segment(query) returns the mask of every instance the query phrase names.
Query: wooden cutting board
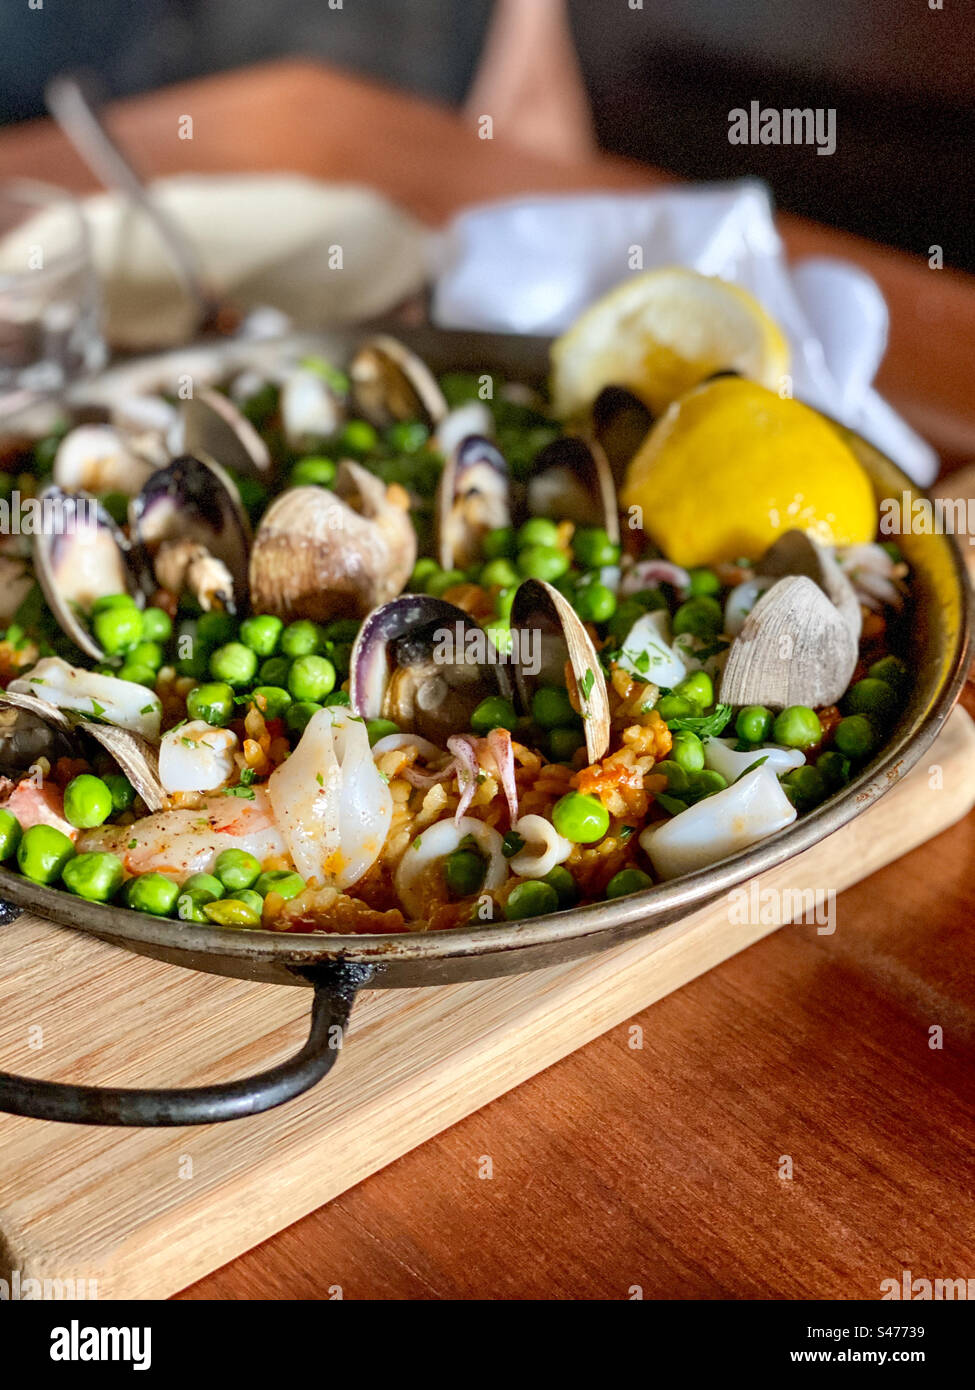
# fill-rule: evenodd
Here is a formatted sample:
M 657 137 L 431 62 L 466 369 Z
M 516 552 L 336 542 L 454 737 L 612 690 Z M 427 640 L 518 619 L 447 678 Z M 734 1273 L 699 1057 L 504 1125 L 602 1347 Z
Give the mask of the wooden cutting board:
M 175 1292 L 314 1209 L 410 1149 L 775 929 L 783 919 L 782 890 L 841 890 L 956 822 L 975 804 L 975 725 L 960 707 L 917 769 L 861 818 L 761 880 L 758 921 L 719 902 L 647 938 L 584 961 L 513 978 L 424 990 L 371 992 L 357 1004 L 345 1053 L 332 1076 L 316 1089 L 275 1111 L 225 1125 L 179 1130 L 86 1129 L 0 1115 L 0 1276 L 96 1280 L 97 1297 L 161 1297 Z M 295 1049 L 305 1029 L 310 992 L 200 975 L 142 958 L 25 915 L 3 929 L 0 999 L 0 1068 L 59 1079 L 118 1085 L 191 1085 L 265 1068 Z M 836 930 L 857 931 L 841 914 Z

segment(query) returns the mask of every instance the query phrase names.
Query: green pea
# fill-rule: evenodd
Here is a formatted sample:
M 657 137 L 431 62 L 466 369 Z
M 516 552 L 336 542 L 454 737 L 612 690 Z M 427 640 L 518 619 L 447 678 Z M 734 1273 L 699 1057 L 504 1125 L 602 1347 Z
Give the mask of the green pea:
M 571 564 L 569 555 L 564 551 L 554 546 L 535 544 L 520 550 L 517 557 L 518 569 L 523 576 L 551 582 L 566 574 Z
M 510 616 L 517 591 L 517 586 L 511 586 L 512 587 L 500 591 L 496 597 L 495 602 L 495 608 L 499 618 L 506 620 L 510 620 Z
M 322 703 L 324 707 L 344 706 L 348 708 L 351 704 L 351 700 L 349 692 L 343 690 L 334 691 L 326 696 Z
M 147 607 L 142 614 L 143 621 L 142 634 L 144 640 L 158 643 L 164 645 L 169 641 L 172 635 L 172 621 L 168 613 L 158 607 Z
M 53 884 L 60 878 L 66 865 L 75 855 L 74 845 L 69 837 L 54 827 L 38 824 L 25 830 L 17 848 L 17 860 L 19 868 L 25 877 L 42 884 Z
M 550 730 L 548 737 L 549 752 L 553 760 L 559 762 L 572 762 L 576 753 L 585 743 L 584 733 L 577 727 L 561 727 Z
M 92 615 L 92 631 L 96 640 L 106 653 L 114 655 L 128 651 L 140 642 L 143 632 L 143 619 L 141 613 L 131 602 L 127 605 L 106 608 Z
M 213 895 L 205 891 L 188 889 L 185 885 L 176 900 L 176 915 L 179 920 L 193 922 L 199 924 L 206 924 L 209 920 L 204 910 L 207 905 L 217 900 Z
M 235 638 L 237 630 L 235 619 L 228 613 L 217 609 L 201 614 L 197 626 L 197 636 L 199 641 L 208 646 L 214 647 L 231 642 Z
M 280 643 L 281 651 L 284 656 L 291 658 L 320 653 L 323 649 L 326 641 L 323 629 L 316 623 L 306 619 L 299 619 L 289 624 L 281 634 Z
M 439 570 L 428 578 L 424 587 L 424 592 L 435 597 L 442 597 L 446 591 L 456 586 L 467 582 L 467 577 L 464 571 L 456 569 Z
M 271 658 L 276 650 L 284 627 L 283 621 L 277 615 L 261 614 L 248 618 L 240 626 L 240 640 L 261 658 Z
M 198 680 L 203 680 L 208 673 L 209 651 L 206 647 L 199 643 L 195 643 L 192 651 L 188 656 L 179 658 L 176 663 L 177 673 Z
M 775 719 L 773 726 L 773 741 L 790 748 L 805 749 L 819 743 L 823 735 L 822 725 L 816 712 L 807 706 L 796 705 L 785 708 Z
M 659 761 L 653 768 L 653 775 L 664 775 L 667 779 L 667 790 L 679 796 L 687 792 L 689 785 L 687 773 L 682 765 L 671 759 Z
M 836 791 L 848 783 L 851 773 L 851 761 L 841 753 L 835 750 L 828 750 L 817 758 L 815 766 L 822 777 L 827 788 L 831 791 Z
M 90 612 L 92 617 L 104 612 L 116 609 L 123 609 L 130 610 L 136 606 L 135 600 L 129 593 L 116 593 L 118 594 L 103 595 L 94 599 L 91 605 Z
M 360 620 L 353 618 L 341 618 L 330 621 L 324 628 L 324 634 L 327 641 L 337 643 L 351 643 L 355 641 L 361 626 Z
M 109 774 L 103 779 L 111 794 L 113 813 L 117 814 L 126 811 L 133 805 L 136 795 L 134 788 L 125 776 L 121 774 Z
M 653 881 L 648 874 L 637 868 L 631 867 L 620 871 L 608 882 L 605 892 L 606 899 L 613 899 L 648 889 L 653 886 Z
M 331 487 L 335 479 L 337 469 L 334 461 L 326 457 L 318 456 L 308 456 L 298 461 L 291 470 L 288 483 L 293 487 L 312 485 Z
M 579 616 L 584 622 L 603 623 L 608 622 L 613 616 L 617 607 L 616 596 L 609 587 L 597 581 L 579 585 L 575 593 L 574 606 Z
M 5 860 L 11 857 L 16 851 L 22 836 L 22 829 L 18 820 L 10 811 L 4 808 L 0 808 L 0 860 Z
M 546 547 L 554 547 L 558 544 L 559 534 L 558 524 L 553 520 L 543 517 L 533 517 L 526 521 L 519 529 L 517 535 L 519 549 L 540 545 Z
M 505 617 L 498 617 L 484 622 L 483 629 L 488 635 L 496 650 L 504 654 L 510 653 L 514 647 L 509 618 Z
M 204 904 L 203 911 L 208 920 L 222 927 L 253 928 L 259 927 L 261 922 L 261 912 L 249 903 L 236 898 L 230 898 Z
M 618 642 L 622 642 L 625 638 L 634 624 L 648 611 L 644 603 L 637 596 L 630 596 L 619 603 L 608 624 L 609 635 Z
M 117 678 L 143 686 L 150 690 L 154 690 L 156 681 L 156 672 L 150 667 L 126 661 L 116 673 Z
M 513 558 L 517 551 L 517 542 L 514 530 L 511 526 L 493 529 L 485 535 L 482 542 L 482 551 L 486 559 L 505 558 Z
M 186 701 L 187 715 L 192 720 L 201 720 L 216 727 L 225 727 L 233 717 L 235 709 L 234 691 L 231 685 L 221 680 L 200 685 L 189 692 Z
M 336 683 L 336 672 L 332 663 L 325 657 L 314 655 L 306 655 L 295 659 L 288 676 L 288 690 L 296 700 L 318 702 L 333 689 Z
M 75 777 L 67 784 L 64 794 L 64 815 L 70 824 L 81 829 L 93 828 L 104 823 L 113 811 L 112 791 L 101 778 L 90 774 L 82 774 Z
M 133 910 L 161 917 L 169 916 L 174 910 L 180 893 L 180 885 L 158 872 L 151 872 L 129 879 L 123 890 L 123 899 L 126 906 Z
M 508 920 L 519 920 L 558 911 L 559 899 L 556 889 L 542 880 L 528 880 L 517 885 L 510 894 L 505 905 L 505 915 Z
M 470 725 L 474 733 L 485 735 L 495 728 L 501 727 L 513 732 L 517 725 L 517 714 L 511 702 L 498 694 L 486 698 L 480 702 L 471 715 Z
M 739 713 L 736 720 L 735 729 L 740 740 L 754 744 L 760 744 L 769 740 L 774 721 L 774 715 L 767 707 L 759 705 L 751 705 L 743 708 Z
M 374 427 L 365 420 L 349 420 L 341 432 L 340 441 L 342 449 L 357 455 L 364 455 L 374 450 L 378 443 L 378 436 Z
M 149 669 L 154 672 L 158 672 L 163 663 L 164 657 L 164 651 L 160 642 L 143 640 L 139 643 L 127 654 L 126 665 L 138 666 Z
M 391 720 L 382 718 L 365 720 L 367 735 L 371 747 L 381 739 L 395 733 L 400 733 L 399 726 Z
M 693 597 L 710 596 L 715 596 L 721 591 L 721 583 L 716 573 L 711 569 L 702 567 L 689 570 L 689 596 Z
M 605 835 L 609 827 L 609 813 L 597 797 L 576 791 L 571 791 L 559 799 L 553 808 L 552 821 L 558 833 L 573 843 L 594 843 Z
M 571 872 L 562 865 L 557 865 L 540 880 L 555 889 L 560 910 L 572 907 L 578 901 L 579 893 L 577 886 Z
M 442 870 L 445 883 L 452 896 L 459 898 L 471 896 L 479 892 L 485 879 L 487 866 L 482 856 L 473 850 L 458 849 L 443 859 Z
M 284 716 L 287 729 L 292 736 L 300 736 L 304 731 L 308 723 L 314 715 L 322 706 L 313 702 L 294 702 L 288 708 Z
M 611 541 L 605 529 L 597 527 L 576 528 L 571 542 L 574 555 L 582 568 L 595 570 L 618 564 L 621 554 L 619 545 Z
M 275 656 L 263 661 L 259 669 L 259 680 L 265 685 L 286 688 L 288 675 L 291 664 L 290 658 Z
M 116 524 L 122 526 L 126 525 L 128 514 L 128 504 L 129 500 L 126 494 L 117 492 L 108 492 L 101 495 L 99 499 L 102 506 Z
M 414 566 L 408 588 L 412 590 L 422 590 L 427 580 L 437 573 L 440 568 L 436 560 L 431 557 L 426 556 L 418 558 Z
M 284 870 L 276 870 L 263 872 L 254 885 L 254 889 L 260 896 L 265 897 L 271 892 L 275 892 L 287 900 L 293 899 L 305 890 L 306 886 L 305 880 L 296 872 Z
M 487 562 L 480 571 L 479 582 L 485 586 L 498 586 L 502 588 L 507 588 L 518 585 L 519 577 L 514 566 L 508 558 L 500 557 Z
M 397 421 L 386 430 L 386 440 L 389 447 L 393 452 L 410 454 L 418 452 L 426 443 L 430 436 L 429 427 L 421 421 L 415 420 Z
M 255 856 L 244 850 L 235 848 L 220 851 L 213 865 L 213 872 L 220 884 L 226 889 L 235 893 L 242 889 L 251 889 L 261 875 L 260 863 Z
M 244 903 L 251 908 L 260 916 L 263 911 L 263 898 L 254 889 L 240 889 L 235 891 L 232 900 Z
M 910 679 L 907 666 L 899 657 L 888 655 L 873 663 L 868 670 L 868 677 L 884 681 L 889 685 L 900 695 L 906 693 Z
M 694 733 L 690 731 L 679 731 L 674 734 L 670 756 L 670 760 L 677 763 L 685 772 L 692 773 L 700 772 L 704 767 L 704 748 L 701 739 Z
M 849 714 L 864 714 L 882 725 L 890 722 L 895 718 L 901 703 L 899 695 L 895 688 L 882 679 L 869 676 L 855 683 L 848 692 L 844 702 L 846 710 Z
M 684 796 L 690 801 L 698 801 L 723 790 L 727 788 L 728 784 L 727 779 L 716 771 L 706 768 L 700 771 L 688 774 L 688 783 Z
M 699 711 L 706 709 L 714 702 L 714 693 L 712 679 L 705 670 L 699 670 L 689 674 L 674 687 L 674 694 L 687 700 Z
M 282 718 L 292 703 L 292 696 L 287 690 L 277 686 L 263 685 L 255 688 L 251 694 L 250 698 L 266 719 Z
M 690 701 L 683 696 L 671 693 L 660 697 L 655 707 L 662 720 L 666 723 L 673 719 L 690 717 L 694 715 L 696 711 Z
M 124 876 L 123 864 L 115 854 L 94 852 L 78 854 L 64 865 L 62 876 L 64 885 L 71 893 L 90 901 L 107 902 L 115 895 L 121 886 Z
M 230 642 L 214 650 L 210 658 L 209 670 L 214 679 L 238 688 L 248 685 L 255 677 L 258 665 L 256 654 L 249 648 L 239 642 Z
M 840 720 L 834 731 L 834 743 L 837 750 L 850 759 L 857 760 L 864 758 L 870 754 L 876 745 L 877 737 L 870 720 L 862 714 L 854 714 Z
M 827 791 L 825 780 L 817 768 L 808 764 L 791 770 L 781 778 L 781 784 L 788 798 L 799 811 L 811 809 L 825 798 Z
M 534 694 L 531 704 L 532 718 L 544 729 L 550 729 L 571 724 L 579 720 L 579 716 L 573 707 L 567 691 L 560 687 L 542 686 Z
M 713 637 L 723 629 L 723 612 L 717 600 L 711 596 L 701 595 L 689 599 L 679 606 L 674 615 L 673 624 L 673 635 L 687 633 L 702 637 Z
M 267 418 L 275 412 L 278 406 L 279 392 L 277 387 L 272 383 L 265 383 L 239 403 L 241 411 L 255 426 L 262 426 Z
M 197 872 L 188 876 L 181 886 L 184 891 L 208 894 L 211 900 L 215 900 L 224 896 L 225 886 L 215 874 L 203 872 Z

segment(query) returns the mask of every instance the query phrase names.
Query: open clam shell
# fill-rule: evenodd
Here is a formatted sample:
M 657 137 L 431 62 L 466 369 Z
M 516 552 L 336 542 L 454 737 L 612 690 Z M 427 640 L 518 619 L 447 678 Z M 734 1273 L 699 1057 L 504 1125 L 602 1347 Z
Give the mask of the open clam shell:
M 530 710 L 533 693 L 541 685 L 565 686 L 582 717 L 588 758 L 594 763 L 605 754 L 610 738 L 609 702 L 605 679 L 595 648 L 584 625 L 568 601 L 551 585 L 539 580 L 526 580 L 518 587 L 512 607 L 510 623 L 517 660 L 514 665 L 516 685 L 522 709 Z
M 469 730 L 472 712 L 483 699 L 496 693 L 510 699 L 513 694 L 510 668 L 503 660 L 484 662 L 485 649 L 491 646 L 486 634 L 469 614 L 449 602 L 431 596 L 405 594 L 377 608 L 366 617 L 354 645 L 351 660 L 350 696 L 353 709 L 364 718 L 391 718 L 405 731 L 420 735 L 443 747 L 450 736 Z
M 78 424 L 65 435 L 56 450 L 52 468 L 52 482 L 66 492 L 104 493 L 115 492 L 131 495 L 139 490 L 153 471 L 157 461 L 148 459 L 119 428 L 103 423 Z
M 33 568 L 50 610 L 63 631 L 83 652 L 99 661 L 105 655 L 83 618 L 97 598 L 127 592 L 135 596 L 141 593 L 141 570 L 128 539 L 97 500 L 84 493 L 68 493 L 53 485 L 40 494 L 41 505 L 50 507 L 51 524 L 45 521 L 33 539 Z
M 608 461 L 613 478 L 618 486 L 622 485 L 629 464 L 642 445 L 653 423 L 654 417 L 646 405 L 625 387 L 607 386 L 596 397 L 591 408 L 591 435 L 601 447 Z
M 49 702 L 26 692 L 3 691 L 0 695 L 0 772 L 4 775 L 22 775 L 42 756 L 52 762 L 75 751 L 79 733 L 92 738 L 102 746 L 129 780 L 150 811 L 163 810 L 169 803 L 158 777 L 158 756 L 156 750 L 148 741 L 131 731 L 66 713 Z
M 255 611 L 275 614 L 286 619 L 307 618 L 322 622 L 336 616 L 360 616 L 402 591 L 416 561 L 416 535 L 406 506 L 407 496 L 389 488 L 361 466 L 346 460 L 340 464 L 333 491 L 311 486 L 289 489 L 270 506 L 261 521 L 250 558 L 250 587 Z
M 173 594 L 191 591 L 205 610 L 218 605 L 234 613 L 247 608 L 250 526 L 234 484 L 219 465 L 186 454 L 154 473 L 129 507 L 131 533 L 153 572 L 158 586 Z
M 207 387 L 196 386 L 192 397 L 185 400 L 182 407 L 183 433 L 183 448 L 186 454 L 242 475 L 266 479 L 272 471 L 272 461 L 267 445 L 260 434 L 229 397 Z
M 764 555 L 756 566 L 756 575 L 778 578 L 794 575 L 804 575 L 813 580 L 836 607 L 849 627 L 855 639 L 859 640 L 862 623 L 862 615 L 859 601 L 852 585 L 832 551 L 821 545 L 805 532 L 792 529 L 780 536 Z
M 527 510 L 532 515 L 572 521 L 578 525 L 603 527 L 613 543 L 619 543 L 620 535 L 617 493 L 608 461 L 600 445 L 577 436 L 562 436 L 541 450 L 535 459 L 527 486 Z
M 847 689 L 858 660 L 858 642 L 842 614 L 814 580 L 805 575 L 793 575 L 780 579 L 760 597 L 731 644 L 720 682 L 720 700 L 735 706 L 761 704 L 777 710 L 796 704 L 817 708 L 837 702 Z
M 378 429 L 385 429 L 397 421 L 418 419 L 435 428 L 448 412 L 447 403 L 433 373 L 420 358 L 391 336 L 378 335 L 360 345 L 348 367 L 354 409 Z
M 468 569 L 481 559 L 483 540 L 488 531 L 509 525 L 511 517 L 509 472 L 506 461 L 496 446 L 484 436 L 472 435 L 463 439 L 447 458 L 438 485 L 435 505 L 438 560 L 443 569 Z

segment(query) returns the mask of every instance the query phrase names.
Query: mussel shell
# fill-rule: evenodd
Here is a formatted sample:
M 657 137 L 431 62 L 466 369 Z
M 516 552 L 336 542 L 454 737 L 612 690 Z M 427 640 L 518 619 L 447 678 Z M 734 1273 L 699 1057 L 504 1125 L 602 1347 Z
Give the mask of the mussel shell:
M 443 746 L 450 735 L 469 731 L 472 711 L 487 696 L 499 694 L 511 700 L 513 694 L 510 667 L 502 660 L 485 662 L 484 653 L 492 645 L 481 627 L 463 610 L 447 601 L 425 595 L 404 594 L 367 615 L 354 645 L 351 660 L 350 696 L 353 709 L 364 718 L 393 718 L 405 731 L 417 734 Z
M 607 459 L 598 443 L 569 435 L 558 438 L 541 450 L 534 461 L 526 490 L 529 514 L 571 521 L 578 525 L 602 527 L 615 545 L 620 539 L 618 503 L 616 489 Z
M 433 373 L 419 357 L 390 336 L 379 335 L 360 345 L 348 367 L 354 410 L 380 430 L 402 420 L 421 420 L 434 428 L 447 413 L 447 403 Z
M 183 455 L 153 474 L 141 491 L 130 503 L 129 516 L 133 539 L 150 561 L 163 541 L 189 541 L 198 543 L 225 565 L 232 578 L 233 593 L 224 605 L 240 613 L 246 608 L 248 592 L 248 556 L 250 545 L 250 525 L 233 482 L 218 464 Z
M 468 569 L 481 558 L 483 538 L 490 530 L 508 526 L 511 518 L 509 473 L 506 459 L 487 437 L 472 435 L 462 439 L 446 461 L 438 485 L 435 509 L 439 563 L 443 569 Z
M 192 396 L 183 402 L 182 410 L 183 428 L 183 447 L 186 454 L 242 475 L 266 479 L 272 471 L 272 461 L 268 447 L 259 432 L 228 397 L 207 387 L 196 386 Z
M 606 682 L 596 650 L 583 623 L 569 602 L 552 586 L 540 580 L 525 580 L 516 591 L 511 611 L 510 624 L 515 652 L 518 658 L 514 666 L 516 685 L 521 707 L 530 711 L 533 693 L 542 685 L 567 687 L 582 715 L 587 754 L 591 764 L 605 755 L 610 739 L 610 714 Z M 540 643 L 540 650 L 533 654 L 533 644 Z
M 33 552 L 34 570 L 49 608 L 62 630 L 86 654 L 98 661 L 105 653 L 79 615 L 88 611 L 96 598 L 126 592 L 136 595 L 141 591 L 141 571 L 138 559 L 124 534 L 97 500 L 83 493 L 66 493 L 52 484 L 38 499 L 43 506 L 46 500 L 56 506 L 61 519 L 53 526 L 43 525 L 34 537 Z
M 30 705 L 5 696 L 0 699 L 0 776 L 15 778 L 21 776 L 43 756 L 52 764 L 57 758 L 68 755 L 71 750 L 66 720 L 63 727 L 40 709 L 44 702 L 32 700 Z

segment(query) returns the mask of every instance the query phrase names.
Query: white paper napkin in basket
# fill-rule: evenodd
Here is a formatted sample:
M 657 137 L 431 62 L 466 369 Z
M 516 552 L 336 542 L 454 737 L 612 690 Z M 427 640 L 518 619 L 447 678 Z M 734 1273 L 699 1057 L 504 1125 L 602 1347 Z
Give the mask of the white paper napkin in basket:
M 469 209 L 455 218 L 441 238 L 438 253 L 439 270 L 433 300 L 433 321 L 444 327 L 547 334 L 561 333 L 586 306 L 629 274 L 633 247 L 640 247 L 644 269 L 679 263 L 735 282 L 752 291 L 787 334 L 792 349 L 794 394 L 858 431 L 894 459 L 919 483 L 926 486 L 937 475 L 937 455 L 871 387 L 887 344 L 888 307 L 874 281 L 861 269 L 837 259 L 813 258 L 788 266 L 764 186 L 752 180 L 640 194 L 571 195 L 518 198 Z

